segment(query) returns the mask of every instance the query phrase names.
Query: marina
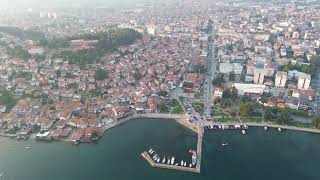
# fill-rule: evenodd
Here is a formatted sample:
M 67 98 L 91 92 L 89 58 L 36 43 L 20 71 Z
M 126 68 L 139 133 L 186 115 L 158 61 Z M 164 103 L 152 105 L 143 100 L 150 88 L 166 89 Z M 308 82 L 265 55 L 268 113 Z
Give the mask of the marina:
M 188 153 L 192 154 L 191 158 L 191 162 L 188 163 L 187 161 L 183 160 L 181 160 L 180 164 L 174 162 L 177 162 L 175 158 L 176 157 L 168 157 L 167 163 L 165 157 L 163 157 L 162 162 L 163 163 L 160 163 L 161 159 L 159 156 L 152 148 L 147 151 L 148 152 L 144 151 L 141 155 L 152 167 L 159 168 L 169 169 L 173 170 L 189 172 L 196 173 L 200 173 L 201 167 L 201 162 L 202 142 L 204 130 L 199 124 L 197 128 L 198 129 L 197 150 L 195 151 L 190 149 Z

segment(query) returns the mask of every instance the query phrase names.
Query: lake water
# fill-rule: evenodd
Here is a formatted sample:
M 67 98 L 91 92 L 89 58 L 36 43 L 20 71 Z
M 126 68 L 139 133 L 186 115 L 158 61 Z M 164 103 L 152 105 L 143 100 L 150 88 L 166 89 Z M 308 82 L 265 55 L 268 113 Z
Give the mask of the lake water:
M 206 180 L 210 179 L 225 180 L 275 180 L 279 179 L 302 180 L 320 180 L 318 170 L 320 163 L 320 135 L 290 131 L 284 131 L 280 133 L 271 129 L 265 131 L 261 128 L 252 128 L 247 131 L 247 135 L 242 135 L 240 131 L 215 131 L 207 132 L 204 137 L 201 174 L 195 174 L 152 168 L 146 161 L 141 158 L 140 153 L 152 146 L 161 154 L 174 156 L 178 159 L 190 160 L 189 149 L 196 149 L 196 134 L 170 120 L 139 120 L 130 122 L 125 125 L 112 129 L 106 133 L 102 139 L 96 144 L 81 144 L 77 146 L 61 142 L 46 143 L 33 141 L 18 141 L 0 137 L 0 172 L 6 173 L 2 179 L 15 180 L 120 180 L 142 179 L 165 180 Z M 221 143 L 229 142 L 229 146 L 221 146 Z M 25 149 L 28 145 L 32 149 Z

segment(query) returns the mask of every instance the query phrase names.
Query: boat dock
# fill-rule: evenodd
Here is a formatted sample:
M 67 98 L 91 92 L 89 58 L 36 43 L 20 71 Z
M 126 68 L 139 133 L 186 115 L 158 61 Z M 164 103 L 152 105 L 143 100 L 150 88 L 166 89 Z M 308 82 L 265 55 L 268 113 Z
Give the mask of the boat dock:
M 147 152 L 143 152 L 141 155 L 152 167 L 166 169 L 181 171 L 188 172 L 196 173 L 200 173 L 201 172 L 197 170 L 197 168 L 184 167 L 182 166 L 171 165 L 154 162 Z
M 202 146 L 202 142 L 204 130 L 202 126 L 200 125 L 198 125 L 197 130 L 198 128 L 198 133 L 197 148 L 197 152 L 196 150 L 197 156 L 196 163 L 195 167 L 191 167 L 179 166 L 172 164 L 170 164 L 158 163 L 153 160 L 147 152 L 144 152 L 140 155 L 153 167 L 158 168 L 175 170 L 180 171 L 196 173 L 200 173 L 201 165 L 201 160 Z

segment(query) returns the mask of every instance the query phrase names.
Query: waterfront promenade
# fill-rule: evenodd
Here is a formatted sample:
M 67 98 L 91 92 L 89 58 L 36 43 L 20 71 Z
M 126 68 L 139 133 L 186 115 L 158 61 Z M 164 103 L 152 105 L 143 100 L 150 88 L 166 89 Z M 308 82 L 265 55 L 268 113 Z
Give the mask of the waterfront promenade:
M 231 125 L 244 124 L 251 127 L 261 127 L 278 128 L 290 130 L 304 132 L 315 133 L 320 134 L 320 129 L 308 128 L 298 127 L 285 125 L 273 124 L 269 123 L 265 123 L 245 122 L 239 123 L 241 122 L 229 122 L 225 123 L 213 122 L 209 122 L 209 121 L 205 123 L 204 126 L 217 125 Z

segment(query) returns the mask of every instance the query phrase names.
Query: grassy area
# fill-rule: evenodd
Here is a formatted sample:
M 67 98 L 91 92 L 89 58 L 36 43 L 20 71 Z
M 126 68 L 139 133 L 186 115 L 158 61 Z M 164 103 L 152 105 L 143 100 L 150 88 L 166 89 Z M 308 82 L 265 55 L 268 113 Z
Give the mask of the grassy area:
M 181 106 L 179 106 L 174 108 L 173 108 L 171 112 L 173 114 L 180 114 L 184 112 Z
M 180 106 L 180 104 L 178 100 L 176 99 L 171 99 L 173 100 L 169 100 L 167 104 L 167 105 L 171 107 L 175 107 Z
M 204 104 L 200 102 L 194 102 L 193 101 L 192 106 L 195 110 L 197 112 L 201 115 L 203 115 L 204 111 Z
M 309 123 L 305 123 L 296 121 L 289 121 L 288 124 L 290 126 L 300 127 L 305 128 L 314 128 L 311 126 L 313 125 Z
M 165 103 L 160 104 L 160 109 L 159 107 L 160 113 L 165 113 L 180 114 L 184 112 L 184 111 L 182 107 L 177 99 L 172 99 Z
M 160 113 L 169 113 L 170 110 L 168 106 L 167 105 L 162 103 L 161 105 L 160 103 L 159 111 L 160 109 Z

